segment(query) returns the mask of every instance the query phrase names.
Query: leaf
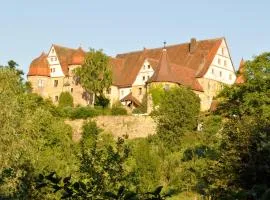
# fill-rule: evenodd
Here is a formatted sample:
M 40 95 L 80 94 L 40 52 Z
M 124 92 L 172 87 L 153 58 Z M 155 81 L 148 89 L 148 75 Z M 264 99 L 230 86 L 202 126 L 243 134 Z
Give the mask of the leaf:
M 70 175 L 69 177 L 65 177 L 63 180 L 63 181 L 65 184 L 70 183 L 71 177 Z
M 153 194 L 155 195 L 159 195 L 163 187 L 164 186 L 159 186 L 154 190 Z
M 111 192 L 106 192 L 103 194 L 107 197 L 110 197 L 116 199 L 118 198 L 118 196 Z
M 125 190 L 125 187 L 123 186 L 121 186 L 118 191 L 117 197 L 118 195 L 118 197 L 122 196 Z

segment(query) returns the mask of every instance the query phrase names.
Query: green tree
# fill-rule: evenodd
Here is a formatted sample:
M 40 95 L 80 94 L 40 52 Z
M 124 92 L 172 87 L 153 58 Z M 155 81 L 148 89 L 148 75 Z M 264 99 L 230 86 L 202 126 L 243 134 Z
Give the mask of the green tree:
M 90 50 L 86 55 L 84 63 L 81 67 L 76 69 L 75 71 L 75 75 L 79 77 L 79 81 L 82 86 L 87 92 L 89 94 L 94 94 L 94 96 L 103 96 L 104 94 L 104 90 L 109 88 L 111 86 L 112 82 L 112 71 L 111 67 L 109 63 L 109 57 L 105 54 L 104 54 L 102 50 L 98 50 L 90 49 Z M 92 101 L 95 102 L 95 100 Z
M 68 92 L 61 92 L 59 99 L 59 106 L 62 107 L 73 107 L 73 99 L 72 95 Z
M 178 143 L 181 135 L 182 135 L 187 131 L 193 130 L 197 127 L 197 122 L 200 109 L 200 100 L 198 96 L 193 92 L 189 89 L 181 86 L 177 87 L 174 87 L 169 90 L 165 92 L 157 109 L 153 114 L 154 117 L 157 122 L 157 134 L 163 141 L 168 142 L 174 144 Z
M 226 117 L 226 122 L 221 132 L 220 155 L 218 159 L 209 166 L 209 170 L 205 177 L 209 182 L 209 192 L 213 199 L 260 199 L 270 186 L 270 172 L 269 174 L 270 162 L 269 156 L 270 150 L 270 70 L 270 53 L 264 53 L 247 62 L 245 66 L 245 74 L 246 82 L 226 89 L 222 92 L 219 98 L 221 102 L 217 112 Z

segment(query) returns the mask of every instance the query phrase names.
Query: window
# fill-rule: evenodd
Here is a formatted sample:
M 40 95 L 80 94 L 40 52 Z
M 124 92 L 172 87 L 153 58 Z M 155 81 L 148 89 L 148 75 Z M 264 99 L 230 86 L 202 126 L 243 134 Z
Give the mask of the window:
M 145 76 L 143 76 L 143 81 L 145 81 Z
M 221 70 L 219 74 L 220 76 L 221 78 L 222 76 L 222 72 Z
M 51 73 L 55 72 L 55 68 L 51 68 Z
M 149 74 L 147 77 L 148 81 L 150 78 Z
M 212 74 L 214 74 L 214 69 L 212 67 Z
M 54 80 L 54 87 L 57 87 L 58 85 L 58 80 Z
M 51 61 L 53 62 L 54 61 L 54 57 L 51 57 Z
M 55 96 L 55 102 L 58 102 L 59 99 L 58 96 Z
M 227 64 L 227 61 L 225 59 L 224 61 L 224 65 L 226 68 Z
M 146 68 L 145 64 L 143 67 L 144 71 Z
M 39 88 L 43 88 L 44 86 L 44 80 L 39 79 L 38 82 L 38 86 Z
M 54 53 L 54 49 L 52 49 L 52 53 Z
M 73 93 L 73 88 L 72 89 L 71 87 L 70 92 Z
M 218 64 L 221 64 L 221 59 L 218 58 Z
M 222 55 L 224 55 L 224 48 L 222 48 Z
M 139 95 L 142 95 L 142 88 L 139 88 Z
M 150 67 L 152 66 L 148 65 L 148 69 L 150 69 Z

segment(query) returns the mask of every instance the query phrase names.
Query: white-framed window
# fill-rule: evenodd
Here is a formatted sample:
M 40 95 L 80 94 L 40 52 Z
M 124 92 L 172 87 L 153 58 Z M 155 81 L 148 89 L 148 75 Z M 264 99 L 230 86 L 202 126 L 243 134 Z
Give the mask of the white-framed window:
M 57 57 L 55 57 L 54 60 L 57 61 Z
M 214 69 L 212 67 L 212 73 L 214 76 Z
M 226 68 L 227 64 L 227 61 L 225 59 L 224 61 L 224 65 Z
M 150 67 L 152 66 L 148 65 L 148 69 L 150 69 Z
M 38 82 L 38 86 L 39 88 L 43 88 L 44 86 L 44 80 L 39 79 Z
M 222 72 L 221 70 L 219 74 L 220 76 L 221 78 L 222 76 Z
M 149 74 L 147 77 L 147 80 L 151 79 L 150 78 Z
M 218 64 L 221 64 L 221 60 L 222 59 L 218 58 Z
M 145 76 L 142 77 L 143 81 L 145 81 Z
M 225 51 L 224 50 L 225 48 L 220 49 L 222 50 L 222 54 L 223 56 Z

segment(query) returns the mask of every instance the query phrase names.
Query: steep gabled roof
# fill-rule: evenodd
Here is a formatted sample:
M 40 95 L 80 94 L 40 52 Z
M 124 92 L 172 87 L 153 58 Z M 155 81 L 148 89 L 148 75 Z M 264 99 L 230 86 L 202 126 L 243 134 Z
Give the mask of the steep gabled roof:
M 141 105 L 140 101 L 133 96 L 131 92 L 129 94 L 124 97 L 120 100 L 121 102 L 130 101 L 136 106 L 140 106 Z
M 50 72 L 49 65 L 47 59 L 47 55 L 43 52 L 40 56 L 32 61 L 29 68 L 29 72 L 28 72 L 27 76 L 50 76 Z
M 179 66 L 183 66 L 191 69 L 196 72 L 196 77 L 202 77 L 207 71 L 212 62 L 217 51 L 224 38 L 216 38 L 218 39 L 203 40 L 199 41 L 195 41 L 194 48 L 191 53 L 190 48 L 191 43 L 187 43 L 175 45 L 168 46 L 166 47 L 168 56 L 171 62 Z M 118 54 L 115 58 L 123 59 L 122 76 L 121 85 L 131 86 L 135 80 L 138 73 L 145 59 L 150 59 L 159 60 L 161 56 L 163 48 L 155 48 L 153 49 L 145 49 L 141 51 L 131 52 L 130 53 Z
M 65 47 L 58 45 L 53 44 L 53 46 L 57 55 L 58 58 L 61 66 L 62 68 L 63 73 L 66 75 L 68 75 L 68 65 L 73 63 L 72 62 L 73 54 L 75 54 L 77 50 L 75 49 Z
M 192 69 L 172 63 L 168 60 L 170 60 L 167 54 L 167 50 L 165 49 L 164 48 L 160 59 L 157 63 L 152 59 L 148 59 L 148 60 L 152 65 L 155 71 L 153 76 L 147 81 L 148 83 L 155 82 L 170 82 L 180 84 L 189 87 L 194 90 L 199 91 L 203 91 L 203 89 L 196 78 L 196 71 Z
M 238 68 L 238 73 L 239 73 L 235 82 L 236 84 L 240 84 L 245 82 L 244 73 L 244 68 L 245 62 L 243 58 L 242 58 L 240 62 L 239 69 Z

